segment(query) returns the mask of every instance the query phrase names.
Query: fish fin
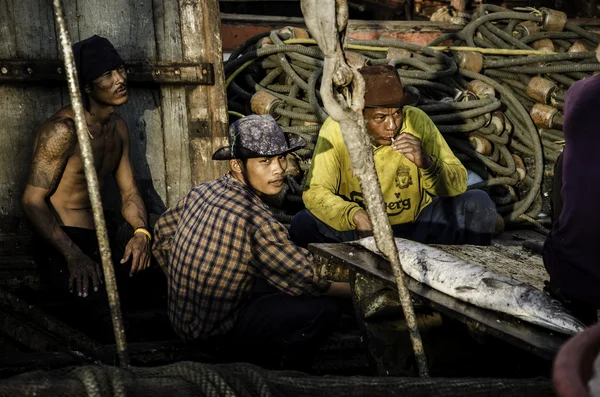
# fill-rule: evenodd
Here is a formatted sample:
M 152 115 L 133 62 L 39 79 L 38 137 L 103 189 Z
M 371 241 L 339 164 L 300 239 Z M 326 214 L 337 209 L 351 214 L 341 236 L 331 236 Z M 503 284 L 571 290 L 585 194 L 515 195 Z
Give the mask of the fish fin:
M 455 288 L 455 291 L 460 292 L 464 292 L 474 290 L 476 290 L 476 288 L 468 286 L 460 286 Z
M 508 280 L 504 279 L 504 280 L 492 278 L 483 278 L 482 281 L 486 286 L 493 288 L 501 288 L 507 286 L 516 286 L 520 284 L 517 282 L 513 282 L 512 280 Z

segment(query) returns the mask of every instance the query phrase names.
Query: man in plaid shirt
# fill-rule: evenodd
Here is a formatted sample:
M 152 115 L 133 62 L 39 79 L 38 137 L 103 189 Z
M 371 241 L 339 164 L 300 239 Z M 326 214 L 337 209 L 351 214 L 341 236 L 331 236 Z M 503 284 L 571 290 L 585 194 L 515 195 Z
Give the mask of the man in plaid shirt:
M 251 115 L 236 121 L 228 128 L 230 145 L 215 152 L 213 160 L 230 160 L 230 172 L 223 177 L 194 187 L 178 204 L 165 212 L 156 223 L 153 251 L 168 278 L 168 315 L 177 334 L 186 341 L 199 341 L 212 348 L 226 347 L 237 353 L 247 353 L 235 357 L 264 363 L 265 353 L 270 351 L 283 352 L 299 367 L 310 361 L 316 347 L 326 339 L 338 322 L 339 312 L 335 299 L 318 295 L 349 295 L 349 288 L 347 283 L 331 283 L 320 279 L 313 269 L 311 253 L 291 242 L 286 228 L 274 218 L 260 197 L 281 192 L 286 166 L 286 154 L 305 146 L 305 141 L 292 136 L 288 141 L 280 127 L 271 116 Z M 256 283 L 268 285 L 273 291 L 256 296 L 254 292 Z

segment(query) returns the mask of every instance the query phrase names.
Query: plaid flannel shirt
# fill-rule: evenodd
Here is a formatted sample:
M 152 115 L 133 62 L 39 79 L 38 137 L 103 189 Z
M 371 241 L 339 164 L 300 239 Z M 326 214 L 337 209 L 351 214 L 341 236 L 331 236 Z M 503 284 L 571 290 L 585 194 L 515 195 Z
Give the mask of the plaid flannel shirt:
M 244 299 L 252 287 L 256 277 L 261 277 L 278 289 L 291 295 L 318 294 L 326 289 L 330 283 L 318 279 L 312 267 L 312 256 L 308 251 L 293 244 L 285 227 L 275 219 L 261 199 L 250 189 L 229 175 L 221 178 L 196 186 L 175 206 L 167 210 L 156 223 L 153 252 L 168 277 L 168 314 L 174 329 L 181 338 L 187 340 L 201 339 L 224 334 L 232 328 Z

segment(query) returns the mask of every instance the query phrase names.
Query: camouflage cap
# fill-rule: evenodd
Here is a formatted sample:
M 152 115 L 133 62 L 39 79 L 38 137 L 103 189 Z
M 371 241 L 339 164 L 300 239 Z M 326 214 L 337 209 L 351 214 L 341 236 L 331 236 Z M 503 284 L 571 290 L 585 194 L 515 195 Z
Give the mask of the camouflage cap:
M 290 135 L 289 139 L 284 132 L 271 115 L 259 115 L 253 114 L 240 119 L 231 124 L 228 131 L 229 145 L 218 149 L 212 156 L 212 160 L 228 160 L 236 158 L 244 158 L 271 157 L 289 153 L 306 146 L 306 142 L 301 138 L 295 135 Z

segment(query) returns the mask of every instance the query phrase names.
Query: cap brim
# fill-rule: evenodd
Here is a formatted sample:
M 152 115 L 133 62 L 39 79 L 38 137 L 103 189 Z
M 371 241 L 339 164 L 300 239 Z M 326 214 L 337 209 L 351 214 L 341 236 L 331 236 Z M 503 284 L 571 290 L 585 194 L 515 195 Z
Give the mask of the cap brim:
M 231 148 L 228 146 L 225 147 L 222 147 L 217 150 L 212 156 L 213 161 L 214 160 L 229 160 L 233 159 L 232 153 L 231 152 Z
M 298 150 L 307 146 L 307 144 L 305 140 L 299 136 L 292 133 L 288 133 L 287 135 L 288 137 L 288 141 L 290 148 L 286 153 L 289 153 Z
M 281 153 L 254 154 L 254 157 L 269 157 L 276 156 L 293 152 L 307 146 L 305 140 L 298 136 L 293 134 L 288 134 L 289 149 Z M 235 158 L 232 154 L 230 146 L 225 146 L 218 149 L 212 156 L 212 160 L 230 160 Z
M 405 106 L 409 106 L 414 105 L 418 102 L 419 98 L 415 93 L 405 92 L 401 99 L 397 101 L 393 101 L 386 103 L 370 104 L 372 105 L 365 104 L 365 108 L 399 108 Z

